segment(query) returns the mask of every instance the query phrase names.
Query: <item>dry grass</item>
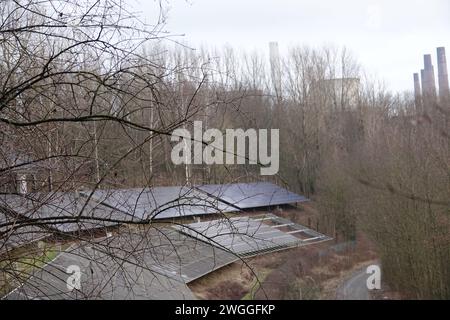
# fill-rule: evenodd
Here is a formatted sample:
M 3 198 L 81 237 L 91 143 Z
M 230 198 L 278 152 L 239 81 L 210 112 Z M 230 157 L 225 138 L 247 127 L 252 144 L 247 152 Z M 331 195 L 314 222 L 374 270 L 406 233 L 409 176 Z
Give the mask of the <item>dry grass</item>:
M 360 236 L 361 240 L 355 248 L 338 253 L 329 249 L 335 243 L 329 242 L 282 251 L 252 258 L 246 260 L 253 272 L 263 280 L 261 286 L 257 285 L 256 276 L 241 262 L 234 263 L 193 282 L 189 286 L 198 299 L 235 299 L 250 298 L 249 292 L 254 293 L 254 298 L 261 299 L 299 299 L 295 291 L 305 286 L 309 288 L 313 284 L 314 293 L 302 298 L 323 299 L 334 299 L 336 290 L 345 278 L 356 270 L 376 259 L 375 252 L 366 239 Z
M 357 245 L 339 252 L 332 249 L 336 243 L 332 241 L 286 250 L 246 259 L 251 270 L 241 262 L 234 263 L 193 282 L 189 286 L 196 296 L 200 299 L 234 299 L 249 298 L 251 292 L 254 298 L 263 299 L 267 298 L 276 299 L 298 299 L 299 297 L 317 299 L 334 299 L 336 290 L 345 278 L 358 269 L 376 259 L 377 255 L 370 241 L 359 233 Z M 315 229 L 317 221 L 317 213 L 313 203 L 305 203 L 298 207 L 273 208 L 271 212 L 295 222 Z M 249 215 L 260 215 L 268 210 L 253 210 L 245 213 Z M 298 295 L 296 290 L 314 292 L 309 295 Z M 263 280 L 260 286 L 257 282 L 255 274 Z
M 242 262 L 235 262 L 190 283 L 189 286 L 190 288 L 198 299 L 203 299 L 207 300 L 214 299 L 240 299 L 246 292 L 250 291 L 253 277 L 249 268 L 245 267 Z

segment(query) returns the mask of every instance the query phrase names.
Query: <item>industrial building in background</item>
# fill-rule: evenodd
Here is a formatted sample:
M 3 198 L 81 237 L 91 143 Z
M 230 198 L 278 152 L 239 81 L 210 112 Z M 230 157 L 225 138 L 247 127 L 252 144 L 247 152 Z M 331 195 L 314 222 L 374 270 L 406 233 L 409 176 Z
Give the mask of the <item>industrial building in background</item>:
M 355 110 L 357 107 L 359 102 L 360 82 L 360 78 L 350 77 L 343 78 L 325 79 L 320 82 L 319 87 L 320 92 L 325 95 L 327 102 L 331 105 L 337 110 L 346 110 L 344 109 Z
M 424 54 L 424 67 L 420 73 L 420 80 L 418 72 L 413 74 L 414 84 L 414 90 L 415 102 L 417 110 L 422 112 L 425 106 L 432 105 L 437 102 L 442 104 L 450 101 L 449 85 L 448 76 L 448 72 L 445 51 L 445 47 L 438 47 L 437 52 L 438 89 L 436 89 L 436 85 L 434 67 L 432 63 L 432 58 L 431 54 Z

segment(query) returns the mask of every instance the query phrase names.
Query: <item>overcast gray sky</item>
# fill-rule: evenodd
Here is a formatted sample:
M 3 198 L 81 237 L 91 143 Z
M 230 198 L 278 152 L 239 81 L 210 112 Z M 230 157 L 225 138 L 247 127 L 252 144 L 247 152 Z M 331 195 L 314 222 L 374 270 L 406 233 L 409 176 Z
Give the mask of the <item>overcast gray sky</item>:
M 450 57 L 450 0 L 287 0 L 163 0 L 164 5 L 169 7 L 166 30 L 172 33 L 185 35 L 180 40 L 188 42 L 191 46 L 196 47 L 201 45 L 218 46 L 229 44 L 237 48 L 251 50 L 255 49 L 263 50 L 268 54 L 268 41 L 277 41 L 281 51 L 285 51 L 289 46 L 296 45 L 320 46 L 325 44 L 344 45 L 350 49 L 368 73 L 373 74 L 384 81 L 391 90 L 412 90 L 412 73 L 419 71 L 423 64 L 423 53 L 431 53 L 436 68 L 436 46 L 446 46 L 448 61 Z M 152 0 L 133 0 L 149 23 L 154 16 L 156 2 Z

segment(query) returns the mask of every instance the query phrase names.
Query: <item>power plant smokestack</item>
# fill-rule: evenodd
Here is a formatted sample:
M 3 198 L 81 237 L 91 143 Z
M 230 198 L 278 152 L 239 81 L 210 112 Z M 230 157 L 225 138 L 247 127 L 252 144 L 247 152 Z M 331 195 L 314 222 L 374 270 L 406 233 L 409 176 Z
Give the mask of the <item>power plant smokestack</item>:
M 432 68 L 433 67 L 432 62 L 431 54 L 425 54 L 424 57 L 424 66 L 425 70 L 428 70 Z
M 425 77 L 425 70 L 423 69 L 420 70 L 421 87 L 422 96 L 424 95 L 425 91 L 426 82 Z
M 449 89 L 448 71 L 447 66 L 445 51 L 445 47 L 438 47 L 437 50 L 437 59 L 439 92 L 439 95 L 440 101 L 446 100 L 450 98 Z
M 430 103 L 435 102 L 436 96 L 436 88 L 434 70 L 432 63 L 431 54 L 424 54 L 424 66 L 423 73 L 421 70 L 422 82 L 422 95 L 424 99 L 424 102 Z
M 280 57 L 278 43 L 276 42 L 269 42 L 269 46 L 270 64 L 272 80 L 275 92 L 277 99 L 281 99 L 281 72 Z
M 420 109 L 421 107 L 421 86 L 418 72 L 413 74 L 414 82 L 414 92 L 416 109 Z

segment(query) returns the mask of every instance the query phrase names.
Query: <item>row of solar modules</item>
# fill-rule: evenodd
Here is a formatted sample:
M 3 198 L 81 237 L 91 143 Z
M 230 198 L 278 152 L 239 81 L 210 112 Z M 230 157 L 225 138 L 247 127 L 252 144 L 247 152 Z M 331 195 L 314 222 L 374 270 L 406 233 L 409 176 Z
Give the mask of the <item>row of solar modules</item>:
M 206 185 L 191 187 L 163 187 L 115 190 L 97 190 L 93 192 L 86 192 L 82 194 L 112 208 L 115 208 L 130 215 L 134 218 L 143 219 L 158 219 L 173 218 L 182 216 L 199 215 L 226 212 L 234 212 L 245 209 L 280 205 L 308 201 L 305 197 L 291 192 L 272 183 L 260 182 L 256 183 L 243 183 L 219 185 Z
M 50 235 L 47 231 L 35 225 L 30 225 L 18 226 L 17 220 L 14 216 L 6 215 L 0 212 L 0 254 L 4 253 L 11 250 L 29 243 L 35 242 L 46 238 Z
M 241 258 L 329 240 L 330 238 L 305 227 L 269 214 L 252 217 L 225 218 L 169 228 L 143 227 L 139 230 L 122 232 L 115 236 L 74 245 L 42 269 L 32 270 L 27 281 L 6 295 L 5 299 L 190 299 L 194 297 L 186 284 L 228 264 L 232 263 Z M 80 284 L 75 290 L 67 286 L 67 280 L 70 274 L 68 267 L 77 265 L 81 271 Z M 298 237 L 299 232 L 305 233 L 308 237 Z M 291 229 L 281 230 L 287 227 Z
M 289 220 L 281 218 L 272 214 L 264 214 L 259 216 L 226 218 L 222 219 L 193 223 L 185 225 L 176 225 L 174 228 L 187 235 L 203 242 L 232 252 L 241 257 L 247 257 L 260 254 L 289 248 L 299 246 L 331 240 L 331 238 L 327 236 L 301 225 L 294 223 Z
M 271 206 L 306 201 L 307 199 L 270 183 L 240 183 L 224 185 L 207 185 L 188 188 L 184 186 L 174 187 L 162 187 L 127 189 L 85 191 L 77 193 L 64 192 L 42 193 L 35 193 L 24 195 L 1 195 L 0 200 L 0 250 L 13 247 L 43 238 L 47 233 L 33 225 L 41 225 L 47 232 L 60 233 L 69 233 L 89 230 L 100 229 L 134 221 L 139 221 L 174 218 L 228 212 L 236 212 L 240 210 L 255 207 Z
M 191 299 L 195 297 L 186 285 L 186 281 L 191 279 L 190 268 L 204 267 L 214 270 L 212 263 L 198 263 L 199 258 L 212 257 L 218 256 L 212 252 L 214 248 L 199 245 L 195 240 L 185 236 L 171 229 L 166 228 L 156 229 L 152 228 L 147 231 L 123 233 L 116 236 L 74 245 L 60 254 L 52 261 L 42 268 L 28 270 L 29 274 L 24 275 L 28 279 L 6 295 L 3 299 L 21 300 L 26 299 L 40 300 L 105 299 Z M 69 271 L 71 266 L 76 266 L 80 275 L 78 285 L 67 286 L 68 280 L 73 271 Z

